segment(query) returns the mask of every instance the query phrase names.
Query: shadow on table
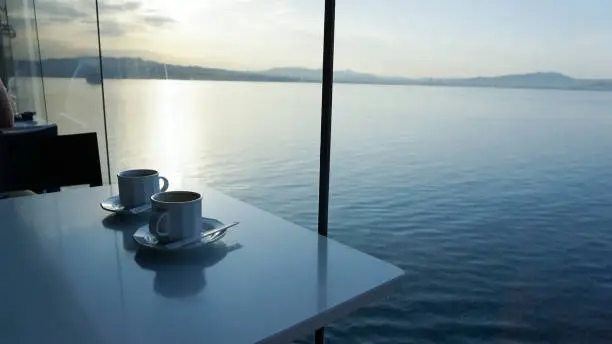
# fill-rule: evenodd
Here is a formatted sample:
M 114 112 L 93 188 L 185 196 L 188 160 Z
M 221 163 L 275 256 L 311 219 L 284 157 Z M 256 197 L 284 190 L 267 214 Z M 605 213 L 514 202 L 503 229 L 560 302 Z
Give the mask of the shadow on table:
M 226 257 L 228 253 L 241 248 L 243 245 L 238 244 L 227 245 L 220 241 L 201 248 L 180 252 L 170 252 L 156 251 L 148 249 L 139 249 L 134 258 L 136 262 L 141 268 L 157 272 L 154 279 L 154 289 L 156 293 L 168 298 L 181 298 L 195 295 L 201 292 L 206 286 L 205 274 L 204 269 L 216 264 Z
M 128 215 L 113 214 L 106 217 L 102 220 L 103 226 L 110 229 L 122 232 L 124 249 L 131 252 L 135 252 L 139 246 L 133 238 L 133 234 L 141 227 L 148 224 L 150 216 L 150 213 L 144 213 L 136 215 Z

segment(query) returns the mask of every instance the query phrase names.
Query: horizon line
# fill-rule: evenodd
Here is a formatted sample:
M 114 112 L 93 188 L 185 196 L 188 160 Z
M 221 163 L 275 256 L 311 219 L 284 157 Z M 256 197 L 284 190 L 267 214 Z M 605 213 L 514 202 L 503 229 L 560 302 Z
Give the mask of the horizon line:
M 400 78 L 416 80 L 439 79 L 448 79 L 446 80 L 461 79 L 488 78 L 511 76 L 522 76 L 538 74 L 554 74 L 578 80 L 612 80 L 612 77 L 577 77 L 558 71 L 544 71 L 518 72 L 507 74 L 498 74 L 463 76 L 436 76 L 438 77 L 426 76 L 418 77 L 402 75 L 397 75 L 379 74 L 368 72 L 360 71 L 350 68 L 344 68 L 340 69 L 334 69 L 334 73 L 339 72 L 350 72 L 358 74 L 364 74 L 372 77 L 393 78 Z M 197 64 L 181 64 L 162 62 L 142 57 L 118 56 L 110 56 L 108 55 L 101 58 L 141 60 L 147 62 L 184 67 L 208 68 L 236 72 L 254 73 L 263 72 L 268 72 L 275 69 L 298 69 L 312 71 L 321 71 L 323 68 L 317 68 L 297 66 L 283 66 L 269 67 L 265 69 L 233 69 L 220 67 L 196 65 Z M 81 56 L 63 57 L 51 57 L 42 59 L 42 61 L 49 60 L 75 59 L 84 58 L 98 59 L 98 55 L 79 55 Z M 26 61 L 23 59 L 15 59 L 17 60 Z M 27 59 L 27 61 L 34 61 L 34 60 Z

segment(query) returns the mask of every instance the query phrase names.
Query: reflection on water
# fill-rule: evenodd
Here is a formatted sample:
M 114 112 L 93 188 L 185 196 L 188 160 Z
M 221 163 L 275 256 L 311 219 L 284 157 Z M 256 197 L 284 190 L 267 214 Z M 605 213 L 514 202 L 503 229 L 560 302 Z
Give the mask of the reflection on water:
M 158 251 L 140 248 L 135 256 L 135 260 L 140 267 L 156 272 L 153 283 L 153 287 L 156 293 L 169 298 L 178 298 L 196 295 L 204 289 L 206 285 L 205 274 L 205 269 L 216 264 L 226 257 L 229 253 L 242 247 L 240 244 L 227 245 L 222 240 L 200 248 L 191 250 L 172 252 Z
M 194 118 L 202 109 L 198 109 L 196 103 L 188 100 L 200 97 L 189 84 L 173 81 L 168 81 L 161 83 L 157 83 L 150 89 L 143 89 L 144 96 L 155 101 L 151 102 L 151 106 L 147 110 L 146 121 L 151 122 L 147 125 L 143 123 L 146 131 L 144 135 L 146 139 L 142 142 L 133 142 L 143 145 L 129 148 L 141 151 L 149 151 L 154 153 L 153 159 L 157 159 L 156 164 L 159 170 L 172 175 L 181 174 L 186 166 L 192 165 L 202 147 L 200 147 L 203 143 L 200 139 L 201 133 L 197 125 L 194 125 Z M 111 92 L 108 97 L 113 97 Z

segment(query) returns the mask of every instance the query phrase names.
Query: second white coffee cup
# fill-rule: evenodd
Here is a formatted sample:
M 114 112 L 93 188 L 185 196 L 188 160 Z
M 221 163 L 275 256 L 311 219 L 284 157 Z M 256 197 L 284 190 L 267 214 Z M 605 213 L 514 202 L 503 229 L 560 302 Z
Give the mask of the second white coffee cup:
M 129 209 L 151 203 L 151 196 L 162 191 L 166 191 L 169 185 L 168 180 L 164 177 L 160 176 L 157 171 L 148 169 L 135 169 L 120 172 L 117 176 L 118 181 L 120 204 Z M 160 179 L 164 183 L 160 187 Z
M 201 195 L 195 192 L 187 191 L 171 191 L 158 193 L 151 197 L 152 213 L 149 223 L 149 232 L 155 236 L 160 242 L 165 243 L 191 238 L 201 235 L 202 227 L 202 199 Z

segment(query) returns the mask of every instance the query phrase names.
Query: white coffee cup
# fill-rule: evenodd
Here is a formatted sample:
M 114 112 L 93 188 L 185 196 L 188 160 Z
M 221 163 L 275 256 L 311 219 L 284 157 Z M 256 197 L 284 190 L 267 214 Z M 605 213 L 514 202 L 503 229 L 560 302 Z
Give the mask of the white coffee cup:
M 144 169 L 135 169 L 120 172 L 117 176 L 118 180 L 120 204 L 129 209 L 151 203 L 151 196 L 162 191 L 166 191 L 169 185 L 168 181 L 165 177 L 159 176 L 158 172 L 154 170 Z M 160 179 L 164 183 L 160 187 Z
M 198 193 L 187 191 L 171 191 L 158 193 L 151 197 L 152 213 L 149 223 L 149 230 L 160 242 L 165 243 L 192 238 L 201 235 L 202 227 L 202 196 Z

